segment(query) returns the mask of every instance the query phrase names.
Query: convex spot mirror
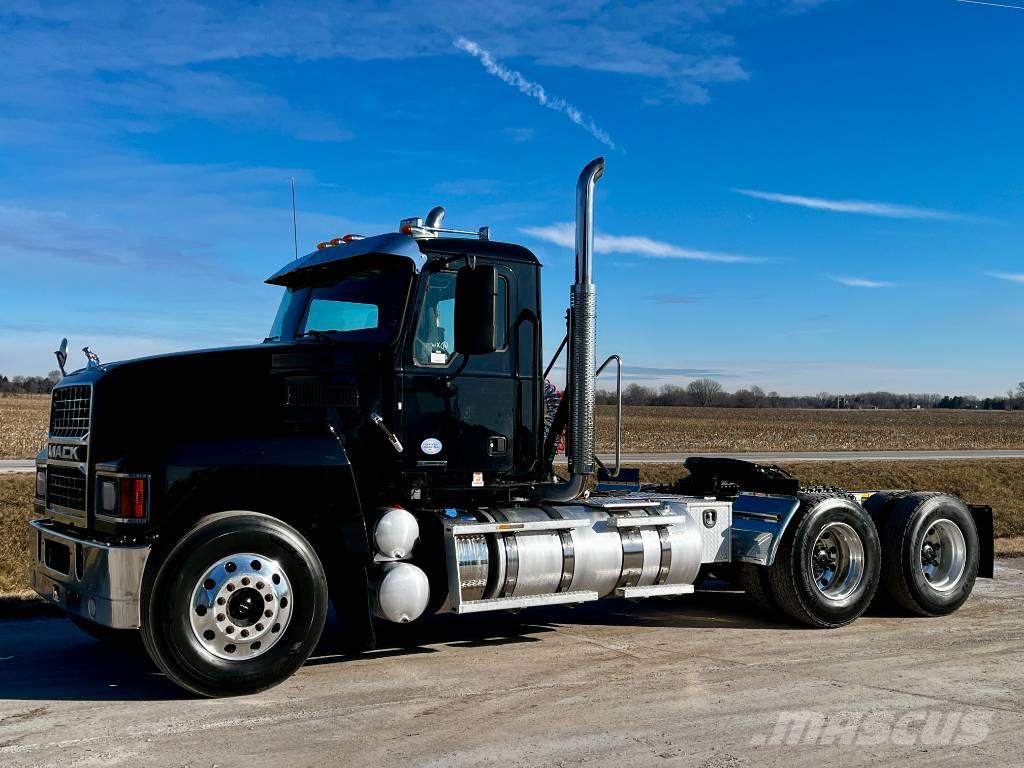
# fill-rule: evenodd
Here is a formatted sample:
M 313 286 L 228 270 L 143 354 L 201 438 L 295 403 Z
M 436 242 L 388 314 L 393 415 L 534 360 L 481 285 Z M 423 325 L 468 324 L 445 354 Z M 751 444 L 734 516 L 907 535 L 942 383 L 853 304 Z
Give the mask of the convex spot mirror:
M 457 273 L 455 297 L 455 352 L 468 355 L 479 355 L 493 353 L 497 348 L 497 312 L 498 278 L 497 270 L 494 266 L 478 265 L 474 268 L 469 266 L 460 268 Z

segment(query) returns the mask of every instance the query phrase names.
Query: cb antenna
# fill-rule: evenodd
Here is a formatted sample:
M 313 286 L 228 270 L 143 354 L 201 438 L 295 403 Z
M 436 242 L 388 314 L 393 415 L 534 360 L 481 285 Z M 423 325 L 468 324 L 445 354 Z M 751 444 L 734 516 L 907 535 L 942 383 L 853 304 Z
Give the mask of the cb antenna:
M 295 178 L 291 176 L 291 193 L 292 201 L 293 223 L 294 256 L 297 261 L 298 258 L 297 231 L 296 199 L 295 184 Z

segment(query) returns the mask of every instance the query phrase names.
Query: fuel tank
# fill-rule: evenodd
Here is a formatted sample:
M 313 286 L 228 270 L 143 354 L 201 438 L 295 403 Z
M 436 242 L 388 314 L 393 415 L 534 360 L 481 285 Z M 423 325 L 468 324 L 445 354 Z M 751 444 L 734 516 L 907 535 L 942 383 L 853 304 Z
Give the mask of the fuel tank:
M 724 502 L 673 496 L 632 496 L 619 498 L 595 498 L 582 503 L 536 507 L 485 508 L 468 512 L 461 520 L 447 523 L 449 583 L 453 608 L 465 603 L 495 603 L 497 609 L 504 600 L 573 594 L 606 597 L 638 588 L 670 589 L 674 585 L 693 585 L 702 563 L 730 560 L 731 504 Z

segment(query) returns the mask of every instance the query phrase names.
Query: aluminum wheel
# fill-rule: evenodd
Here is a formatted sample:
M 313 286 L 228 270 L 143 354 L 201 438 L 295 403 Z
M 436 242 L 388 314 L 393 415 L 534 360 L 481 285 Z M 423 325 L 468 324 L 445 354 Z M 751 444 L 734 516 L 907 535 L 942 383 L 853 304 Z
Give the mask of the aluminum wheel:
M 838 601 L 844 600 L 856 591 L 864 576 L 865 570 L 865 549 L 860 537 L 850 525 L 840 522 L 834 522 L 826 525 L 819 534 L 811 550 L 810 564 L 816 588 L 828 599 Z
M 967 556 L 967 549 L 964 535 L 959 526 L 948 519 L 941 519 L 932 524 L 925 535 L 921 550 L 921 566 L 925 577 L 932 588 L 940 592 L 948 592 L 957 586 L 966 568 Z
M 212 565 L 196 584 L 192 594 L 190 617 L 193 633 L 203 648 L 220 659 L 233 660 L 253 658 L 265 653 L 279 641 L 289 623 L 292 613 L 290 584 L 285 573 L 276 561 L 258 554 L 238 553 L 224 558 Z

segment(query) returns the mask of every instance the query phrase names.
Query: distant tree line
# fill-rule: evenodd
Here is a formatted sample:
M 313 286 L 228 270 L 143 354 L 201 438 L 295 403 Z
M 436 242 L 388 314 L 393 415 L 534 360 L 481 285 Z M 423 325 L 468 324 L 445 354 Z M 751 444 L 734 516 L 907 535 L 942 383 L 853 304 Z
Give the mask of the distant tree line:
M 55 383 L 59 381 L 61 377 L 59 371 L 52 371 L 47 377 L 33 376 L 15 376 L 11 379 L 0 373 L 0 395 L 31 394 L 49 394 Z
M 759 408 L 877 409 L 931 409 L 1024 410 L 1024 381 L 1004 397 L 979 398 L 971 395 L 901 394 L 883 391 L 854 394 L 838 394 L 823 392 L 813 395 L 783 395 L 775 391 L 766 392 L 758 385 L 728 393 L 718 381 L 707 378 L 691 381 L 687 386 L 667 385 L 656 388 L 633 383 L 623 390 L 623 405 Z M 615 404 L 615 392 L 601 389 L 597 393 L 597 404 Z

